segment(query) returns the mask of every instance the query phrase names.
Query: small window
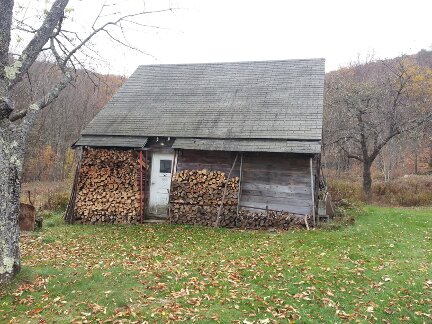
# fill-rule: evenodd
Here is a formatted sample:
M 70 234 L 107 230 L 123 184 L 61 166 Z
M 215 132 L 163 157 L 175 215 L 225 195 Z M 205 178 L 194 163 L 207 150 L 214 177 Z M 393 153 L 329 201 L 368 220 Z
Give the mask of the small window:
M 171 173 L 171 169 L 172 161 L 170 160 L 160 160 L 160 173 Z

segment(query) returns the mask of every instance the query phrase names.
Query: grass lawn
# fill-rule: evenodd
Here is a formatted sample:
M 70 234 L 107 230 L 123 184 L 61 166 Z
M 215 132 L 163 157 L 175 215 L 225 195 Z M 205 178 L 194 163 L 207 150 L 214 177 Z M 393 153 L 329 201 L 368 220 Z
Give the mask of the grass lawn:
M 357 214 L 356 225 L 339 230 L 294 231 L 277 233 L 169 225 L 119 226 L 97 226 L 63 225 L 58 214 L 46 222 L 43 231 L 25 235 L 22 239 L 23 270 L 14 282 L 0 290 L 0 322 L 96 322 L 100 321 L 125 322 L 163 322 L 180 320 L 202 322 L 266 323 L 295 321 L 301 323 L 358 321 L 432 323 L 432 209 L 398 209 L 367 207 Z

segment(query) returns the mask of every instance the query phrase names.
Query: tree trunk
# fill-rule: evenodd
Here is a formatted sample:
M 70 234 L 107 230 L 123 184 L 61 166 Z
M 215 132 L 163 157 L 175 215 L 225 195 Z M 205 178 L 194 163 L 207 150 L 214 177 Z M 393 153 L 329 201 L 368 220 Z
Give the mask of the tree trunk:
M 364 162 L 363 165 L 363 193 L 366 200 L 369 201 L 371 198 L 372 191 L 371 190 L 372 185 L 371 168 L 371 163 L 369 162 Z
M 414 174 L 418 174 L 419 173 L 418 162 L 419 162 L 418 151 L 419 147 L 418 146 L 414 152 L 415 157 L 414 162 Z
M 20 270 L 19 234 L 18 217 L 20 210 L 20 185 L 23 156 L 23 146 L 21 141 L 14 139 L 14 132 L 3 129 L 0 124 L 0 195 L 1 199 L 0 204 L 0 284 L 10 281 Z

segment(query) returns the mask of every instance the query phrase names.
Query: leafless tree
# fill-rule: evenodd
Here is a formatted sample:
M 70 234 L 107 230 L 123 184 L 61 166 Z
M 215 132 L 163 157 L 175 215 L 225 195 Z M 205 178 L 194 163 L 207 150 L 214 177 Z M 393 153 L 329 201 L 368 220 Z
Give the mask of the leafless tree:
M 76 77 L 76 72 L 79 67 L 86 68 L 82 63 L 82 55 L 97 55 L 89 44 L 96 35 L 101 34 L 122 45 L 132 48 L 126 41 L 116 36 L 122 34 L 127 23 L 137 23 L 136 19 L 150 12 L 144 10 L 127 15 L 115 14 L 110 14 L 111 20 L 107 20 L 106 10 L 107 6 L 103 6 L 92 26 L 88 26 L 87 34 L 83 35 L 75 31 L 71 31 L 64 27 L 67 22 L 67 6 L 70 0 L 53 0 L 50 7 L 39 15 L 40 19 L 37 23 L 30 23 L 26 20 L 14 18 L 14 0 L 0 0 L 0 198 L 0 283 L 9 281 L 20 270 L 19 233 L 17 222 L 19 212 L 20 188 L 25 147 L 28 135 L 36 118 L 40 111 L 52 103 L 60 94 Z M 43 53 L 49 53 L 55 61 L 59 77 L 51 89 L 24 108 L 16 106 L 11 95 L 13 91 L 27 76 L 31 67 Z M 15 29 L 28 34 L 30 39 L 19 55 L 11 53 L 11 34 Z M 114 33 L 116 28 L 120 29 L 120 33 Z M 157 12 L 172 10 L 168 8 Z
M 377 163 L 385 182 L 389 181 L 393 178 L 396 167 L 400 164 L 404 162 L 405 157 L 401 154 L 404 148 L 401 144 L 397 137 L 382 148 L 380 152 L 377 157 Z
M 327 146 L 336 145 L 348 158 L 360 161 L 363 168 L 363 190 L 366 198 L 370 198 L 372 185 L 371 168 L 372 164 L 386 145 L 396 137 L 408 132 L 415 131 L 419 127 L 430 121 L 432 116 L 431 103 L 432 76 L 429 69 L 423 69 L 417 66 L 408 57 L 401 57 L 395 60 L 385 61 L 374 61 L 363 64 L 354 64 L 347 68 L 328 74 L 326 82 L 325 115 L 325 141 Z

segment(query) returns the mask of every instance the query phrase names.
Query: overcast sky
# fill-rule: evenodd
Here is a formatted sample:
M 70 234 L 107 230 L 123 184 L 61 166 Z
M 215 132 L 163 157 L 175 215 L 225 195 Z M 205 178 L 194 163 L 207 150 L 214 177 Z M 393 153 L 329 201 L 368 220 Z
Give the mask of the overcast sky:
M 431 23 L 432 1 L 422 0 L 401 1 L 373 0 L 350 1 L 326 0 L 306 0 L 286 1 L 269 0 L 261 1 L 247 0 L 126 0 L 118 7 L 124 12 L 139 11 L 145 5 L 147 10 L 157 10 L 171 7 L 176 8 L 171 12 L 147 15 L 140 19 L 140 23 L 155 25 L 162 28 L 143 28 L 136 25 L 127 27 L 126 36 L 129 43 L 152 55 L 150 56 L 131 51 L 102 37 L 96 39 L 93 47 L 98 50 L 111 66 L 101 65 L 97 67 L 107 72 L 129 75 L 140 64 L 211 62 L 308 58 L 325 57 L 327 71 L 333 70 L 350 62 L 374 52 L 376 58 L 387 58 L 406 53 L 411 54 L 423 49 L 431 49 L 432 41 Z M 73 20 L 83 28 L 94 18 L 104 0 L 76 0 L 71 3 L 74 9 Z

